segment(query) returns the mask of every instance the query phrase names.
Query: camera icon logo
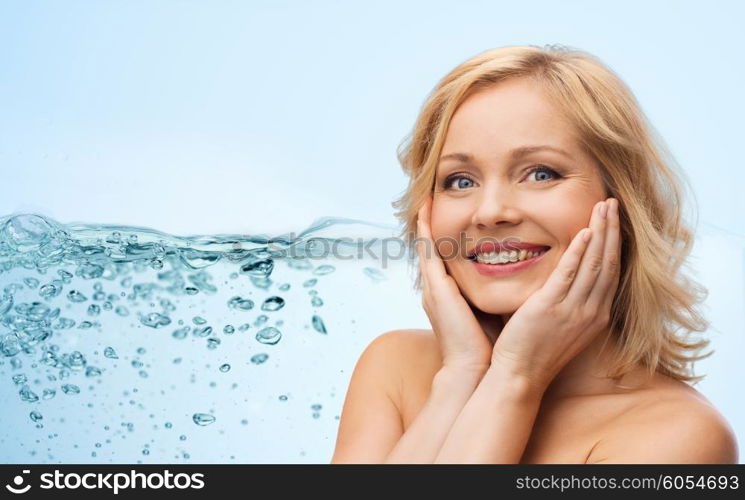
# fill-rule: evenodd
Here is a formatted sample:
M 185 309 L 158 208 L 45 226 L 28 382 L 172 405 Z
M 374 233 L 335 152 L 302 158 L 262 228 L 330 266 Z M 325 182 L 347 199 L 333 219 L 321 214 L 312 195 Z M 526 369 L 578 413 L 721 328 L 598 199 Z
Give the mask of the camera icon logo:
M 24 482 L 24 477 L 20 475 L 16 475 L 13 479 L 13 483 L 15 487 L 8 484 L 6 485 L 6 489 L 12 493 L 17 494 L 22 494 L 28 492 L 31 487 L 31 485 L 22 486 Z M 22 473 L 25 474 L 29 474 L 31 470 L 23 470 Z

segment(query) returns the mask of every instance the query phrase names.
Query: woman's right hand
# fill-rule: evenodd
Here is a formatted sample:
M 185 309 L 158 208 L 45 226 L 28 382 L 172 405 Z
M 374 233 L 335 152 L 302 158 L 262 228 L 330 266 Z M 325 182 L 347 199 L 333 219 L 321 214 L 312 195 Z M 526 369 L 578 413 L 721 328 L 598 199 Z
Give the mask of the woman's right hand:
M 500 316 L 496 316 L 480 314 L 471 307 L 461 293 L 454 279 L 448 274 L 431 236 L 430 223 L 432 199 L 430 194 L 418 212 L 416 249 L 418 254 L 423 286 L 422 303 L 441 348 L 443 365 L 469 371 L 486 372 L 490 366 L 493 349 L 493 343 L 503 326 Z

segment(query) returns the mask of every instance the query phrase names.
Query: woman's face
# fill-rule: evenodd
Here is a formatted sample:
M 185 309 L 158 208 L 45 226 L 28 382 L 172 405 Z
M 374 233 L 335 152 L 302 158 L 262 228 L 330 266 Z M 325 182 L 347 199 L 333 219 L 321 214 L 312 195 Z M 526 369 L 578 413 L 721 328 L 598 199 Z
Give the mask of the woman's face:
M 588 225 L 594 205 L 607 198 L 598 169 L 591 157 L 581 149 L 570 125 L 544 95 L 538 86 L 527 79 L 512 79 L 473 93 L 459 107 L 451 120 L 436 173 L 431 219 L 431 232 L 448 273 L 455 279 L 463 295 L 474 306 L 485 313 L 512 315 L 530 295 L 544 284 L 577 233 Z M 482 241 L 496 241 L 508 245 L 512 242 L 533 243 L 551 248 L 544 256 L 523 270 L 502 276 L 493 276 L 480 274 L 474 262 L 466 256 Z M 549 146 L 566 152 L 538 149 L 520 153 L 519 148 Z

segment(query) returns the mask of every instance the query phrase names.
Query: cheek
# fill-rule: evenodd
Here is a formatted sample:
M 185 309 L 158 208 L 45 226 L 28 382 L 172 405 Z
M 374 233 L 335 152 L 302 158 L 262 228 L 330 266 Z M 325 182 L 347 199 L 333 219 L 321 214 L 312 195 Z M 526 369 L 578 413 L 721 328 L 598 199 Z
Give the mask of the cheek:
M 442 210 L 436 212 L 433 208 L 433 212 L 430 224 L 430 229 L 432 238 L 441 258 L 448 260 L 457 258 L 460 247 L 459 241 L 461 224 L 452 217 L 445 217 Z
M 586 203 L 570 206 L 566 203 L 555 205 L 553 209 L 543 214 L 541 219 L 541 223 L 551 234 L 559 248 L 564 248 L 568 247 L 575 235 L 582 229 L 588 226 L 592 209 L 594 205 L 584 206 Z

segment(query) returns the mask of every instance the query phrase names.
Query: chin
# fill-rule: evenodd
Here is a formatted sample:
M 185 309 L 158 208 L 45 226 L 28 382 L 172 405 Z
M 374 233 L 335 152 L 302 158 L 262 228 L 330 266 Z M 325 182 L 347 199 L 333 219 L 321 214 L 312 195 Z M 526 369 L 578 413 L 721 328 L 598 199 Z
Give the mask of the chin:
M 471 282 L 467 278 L 463 281 L 457 281 L 462 294 L 469 303 L 484 313 L 504 315 L 512 314 L 520 308 L 534 292 L 541 288 L 543 283 L 519 283 L 512 282 L 506 283 L 496 280 L 486 284 Z
M 468 301 L 476 308 L 486 314 L 501 315 L 513 314 L 522 304 L 525 301 L 520 297 L 507 300 L 485 296 L 482 294 L 476 297 L 471 297 L 470 294 L 467 294 Z

